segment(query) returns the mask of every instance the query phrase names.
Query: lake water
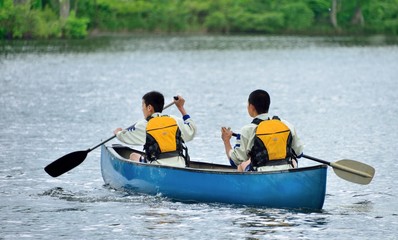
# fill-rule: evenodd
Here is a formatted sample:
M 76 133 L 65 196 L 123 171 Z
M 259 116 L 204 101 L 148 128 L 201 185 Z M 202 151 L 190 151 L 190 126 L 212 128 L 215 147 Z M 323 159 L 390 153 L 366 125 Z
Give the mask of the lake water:
M 0 239 L 349 239 L 398 239 L 398 174 L 396 156 L 398 133 L 398 46 L 379 37 L 363 39 L 337 38 L 235 36 L 224 37 L 198 36 L 150 37 L 120 36 L 87 40 L 39 42 L 33 41 L 0 42 Z M 141 117 L 141 97 L 147 91 L 158 90 L 164 93 L 168 104 L 177 93 L 186 98 L 186 108 L 198 125 L 197 138 L 188 144 L 192 160 L 220 163 L 227 163 L 220 135 L 220 126 L 228 126 L 237 131 L 250 120 L 246 108 L 248 93 L 257 88 L 266 89 L 271 95 L 271 114 L 281 116 L 295 125 L 301 138 L 306 144 L 305 153 L 329 161 L 352 159 L 371 165 L 377 170 L 374 179 L 369 185 L 357 185 L 339 178 L 329 167 L 326 199 L 322 212 L 309 212 L 217 204 L 189 204 L 171 201 L 157 196 L 129 195 L 104 186 L 99 167 L 100 149 L 92 151 L 80 166 L 57 178 L 49 177 L 42 169 L 49 163 L 70 152 L 87 149 L 110 137 L 114 128 L 129 126 Z M 299 165 L 306 166 L 317 163 L 302 158 Z M 179 114 L 174 106 L 165 111 L 170 114 Z

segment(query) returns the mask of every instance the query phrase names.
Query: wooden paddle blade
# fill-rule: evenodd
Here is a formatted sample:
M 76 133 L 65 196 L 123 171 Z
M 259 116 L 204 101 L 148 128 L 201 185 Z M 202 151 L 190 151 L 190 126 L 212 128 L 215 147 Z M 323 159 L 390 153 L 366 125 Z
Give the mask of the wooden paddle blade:
M 87 150 L 83 151 L 78 151 L 70 153 L 56 160 L 50 164 L 45 167 L 44 169 L 49 175 L 53 177 L 57 177 L 67 172 L 81 164 L 85 159 L 86 158 L 89 151 L 90 150 Z
M 348 181 L 355 183 L 364 185 L 369 184 L 372 180 L 374 176 L 375 172 L 375 170 L 373 167 L 363 163 L 357 161 L 345 159 L 344 159 L 333 163 L 333 162 L 329 165 L 334 168 L 333 169 L 337 176 Z

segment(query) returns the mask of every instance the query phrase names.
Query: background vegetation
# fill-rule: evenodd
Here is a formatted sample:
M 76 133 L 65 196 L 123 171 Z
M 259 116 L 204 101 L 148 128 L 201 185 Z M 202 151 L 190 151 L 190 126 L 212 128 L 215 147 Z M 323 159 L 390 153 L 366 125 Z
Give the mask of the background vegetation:
M 213 33 L 228 34 L 232 33 L 289 34 L 323 35 L 328 34 L 375 34 L 398 35 L 398 0 L 241 0 L 76 0 L 0 0 L 0 39 L 37 38 L 83 38 L 90 34 L 102 32 L 134 32 L 157 33 Z

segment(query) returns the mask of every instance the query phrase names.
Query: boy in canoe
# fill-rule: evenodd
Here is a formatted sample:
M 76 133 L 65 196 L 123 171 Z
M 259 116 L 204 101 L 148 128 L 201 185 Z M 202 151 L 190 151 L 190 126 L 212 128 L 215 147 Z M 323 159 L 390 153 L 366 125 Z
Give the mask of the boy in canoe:
M 124 130 L 121 128 L 114 129 L 114 133 L 118 140 L 127 144 L 144 146 L 145 155 L 141 155 L 137 153 L 132 153 L 129 159 L 143 162 L 147 162 L 153 164 L 157 164 L 180 167 L 186 167 L 189 163 L 189 157 L 185 142 L 190 141 L 194 138 L 196 131 L 196 126 L 194 122 L 187 113 L 184 107 L 185 99 L 181 96 L 174 97 L 174 103 L 181 114 L 182 118 L 175 116 L 161 114 L 164 107 L 164 97 L 160 92 L 152 91 L 145 94 L 142 99 L 142 111 L 145 119 L 140 120 L 130 128 Z
M 240 171 L 267 171 L 287 169 L 297 167 L 297 159 L 302 155 L 303 149 L 303 145 L 296 133 L 294 126 L 286 121 L 276 116 L 271 117 L 268 113 L 270 102 L 270 95 L 264 90 L 259 89 L 252 92 L 249 96 L 247 109 L 249 114 L 254 120 L 242 128 L 240 134 L 234 134 L 229 128 L 221 127 L 221 135 L 227 156 L 232 166 L 236 167 Z M 236 136 L 236 143 L 233 149 L 231 145 L 230 140 L 233 135 Z

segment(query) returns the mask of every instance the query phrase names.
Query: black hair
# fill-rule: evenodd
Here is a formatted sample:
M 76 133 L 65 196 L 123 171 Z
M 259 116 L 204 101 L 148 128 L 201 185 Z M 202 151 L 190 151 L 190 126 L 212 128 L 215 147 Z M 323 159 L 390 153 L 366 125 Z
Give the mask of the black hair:
M 164 95 L 159 92 L 155 91 L 151 91 L 151 92 L 146 93 L 142 98 L 144 102 L 147 106 L 150 105 L 152 105 L 154 109 L 155 112 L 162 112 L 164 105 Z
M 255 108 L 258 114 L 267 113 L 268 113 L 270 104 L 270 97 L 268 93 L 265 90 L 257 89 L 250 94 L 248 100 L 249 104 L 252 104 Z

